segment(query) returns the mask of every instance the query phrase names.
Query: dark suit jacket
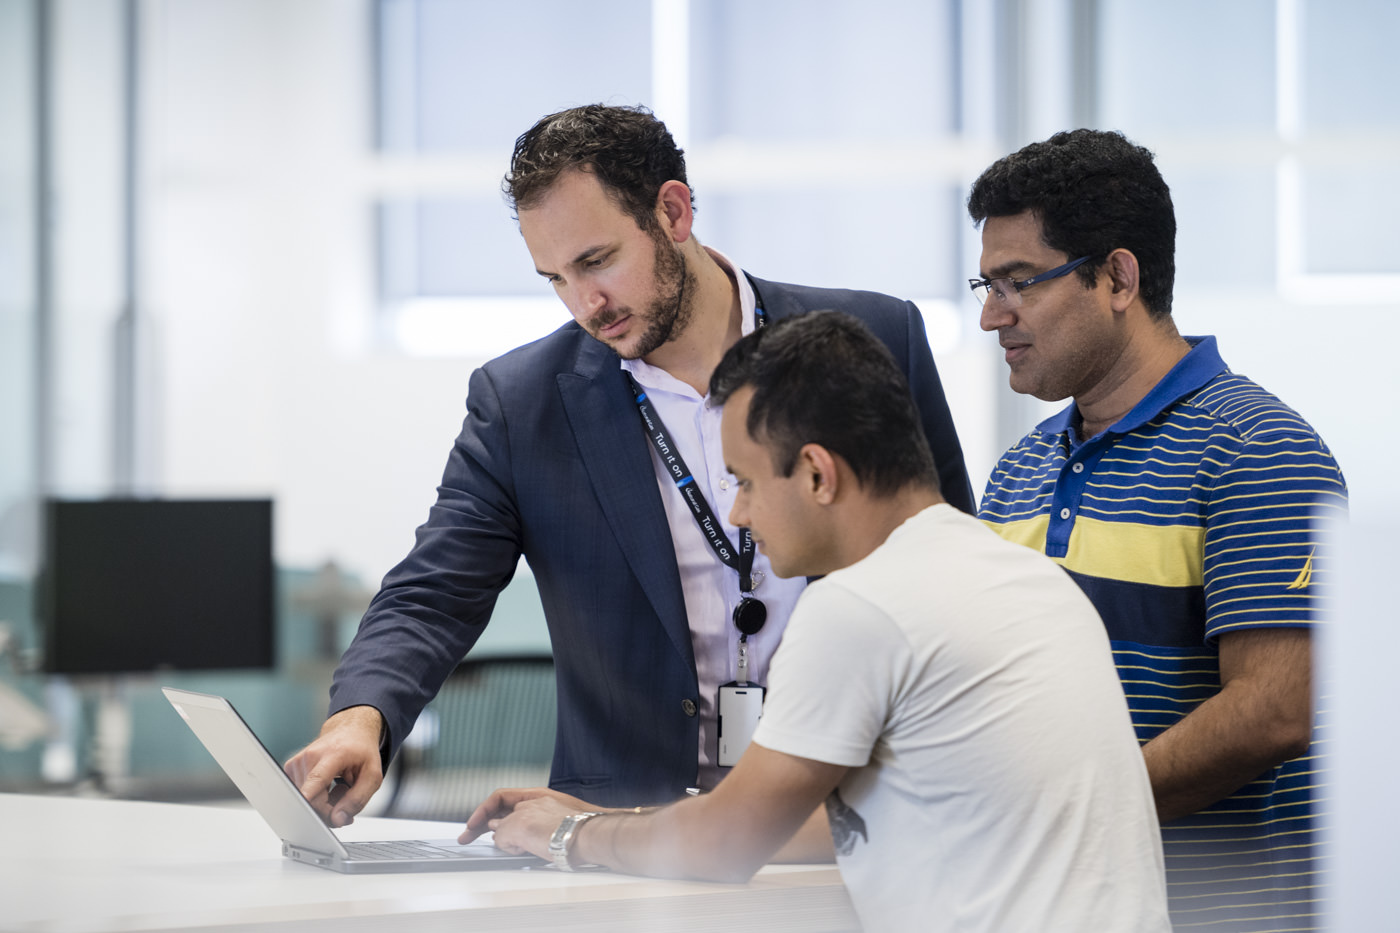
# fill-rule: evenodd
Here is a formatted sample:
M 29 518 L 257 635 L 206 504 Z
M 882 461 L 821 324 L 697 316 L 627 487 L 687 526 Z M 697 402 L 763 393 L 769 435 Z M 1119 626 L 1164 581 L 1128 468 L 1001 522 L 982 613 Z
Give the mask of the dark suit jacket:
M 559 714 L 551 786 L 601 805 L 637 805 L 675 800 L 698 776 L 697 674 L 677 563 L 647 440 L 617 355 L 571 322 L 547 337 L 491 361 L 471 376 L 464 425 L 449 458 L 437 498 L 409 556 L 388 574 L 337 671 L 331 693 L 331 713 L 361 703 L 379 708 L 388 723 L 388 754 L 393 755 L 420 712 L 481 633 L 523 553 L 536 579 L 555 655 Z M 976 512 L 962 456 L 920 315 L 913 304 L 875 293 L 808 288 L 753 280 L 766 313 L 774 320 L 807 310 L 832 308 L 858 315 L 888 346 L 910 380 L 939 469 L 945 498 L 964 511 Z

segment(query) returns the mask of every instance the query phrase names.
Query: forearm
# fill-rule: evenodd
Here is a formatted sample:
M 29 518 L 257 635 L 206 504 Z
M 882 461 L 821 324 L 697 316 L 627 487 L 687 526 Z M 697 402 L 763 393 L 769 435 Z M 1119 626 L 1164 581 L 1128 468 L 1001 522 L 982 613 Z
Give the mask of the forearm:
M 576 841 L 578 858 L 629 873 L 665 877 L 738 882 L 746 881 L 801 829 L 810 829 L 820 811 L 820 825 L 825 826 L 824 800 L 847 772 L 845 767 L 788 756 L 752 743 L 732 773 L 711 793 L 640 814 L 612 814 L 596 817 L 582 826 Z
M 385 585 L 374 599 L 337 666 L 330 691 L 331 713 L 359 705 L 375 706 L 383 715 L 386 735 L 385 751 L 395 754 L 417 718 L 474 643 L 490 616 L 478 606 L 490 591 L 484 583 L 482 592 L 457 589 L 458 577 L 451 576 L 441 554 L 422 544 L 386 578 Z
M 824 804 L 814 809 L 812 814 L 802 826 L 768 861 L 779 863 L 829 863 L 835 861 L 835 852 L 826 808 Z
M 738 882 L 746 880 L 810 819 L 821 803 L 841 781 L 849 768 L 771 751 L 753 741 L 732 772 L 713 792 L 652 810 L 623 812 L 611 811 L 574 824 L 571 834 L 563 840 L 571 864 L 592 863 L 635 875 Z M 541 856 L 559 858 L 552 839 L 565 825 L 560 821 L 581 811 L 582 801 L 543 789 L 497 791 L 473 813 L 459 841 L 466 842 L 490 828 L 497 845 L 509 851 L 528 851 Z
M 710 831 L 716 822 L 693 818 L 684 812 L 688 800 L 675 805 L 643 812 L 611 811 L 589 821 L 580 828 L 573 850 L 574 862 L 603 865 L 618 872 L 655 877 L 710 881 L 745 882 L 766 862 L 780 843 L 764 846 L 728 837 L 722 832 Z
M 489 453 L 509 449 L 490 383 L 479 371 L 472 376 L 471 395 L 481 417 L 467 417 L 454 444 L 426 522 L 416 530 L 413 548 L 384 578 L 338 664 L 330 691 L 331 712 L 360 704 L 376 705 L 385 718 L 388 753 L 395 754 L 419 715 L 486 628 L 497 596 L 514 574 L 520 555 L 521 521 L 508 492 L 510 465 Z
M 1193 813 L 1224 798 L 1272 768 L 1307 751 L 1311 728 L 1310 690 L 1306 673 L 1299 673 L 1303 683 L 1295 685 L 1291 696 L 1260 690 L 1248 679 L 1235 680 L 1144 746 L 1143 751 L 1160 819 L 1166 821 Z

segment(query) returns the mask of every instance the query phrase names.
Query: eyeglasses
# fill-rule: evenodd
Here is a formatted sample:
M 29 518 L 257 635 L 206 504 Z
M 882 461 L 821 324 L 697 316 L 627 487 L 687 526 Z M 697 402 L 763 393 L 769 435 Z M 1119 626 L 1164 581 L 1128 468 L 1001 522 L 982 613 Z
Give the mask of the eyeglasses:
M 1020 292 L 1033 285 L 1064 276 L 1092 258 L 1088 256 L 1084 256 L 1031 277 L 1019 281 L 1006 277 L 983 279 L 969 279 L 969 286 L 981 304 L 986 304 L 989 294 L 1004 307 L 1018 307 L 1021 303 Z

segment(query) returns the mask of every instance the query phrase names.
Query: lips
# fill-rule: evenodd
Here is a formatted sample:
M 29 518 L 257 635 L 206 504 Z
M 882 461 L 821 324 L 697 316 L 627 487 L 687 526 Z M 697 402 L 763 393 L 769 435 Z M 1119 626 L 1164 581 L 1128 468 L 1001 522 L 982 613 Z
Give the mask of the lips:
M 1004 358 L 1007 364 L 1011 364 L 1018 360 L 1028 352 L 1031 345 L 1028 341 L 1017 340 L 1004 332 L 1000 338 L 999 342 L 1004 351 Z
M 594 333 L 602 339 L 618 337 L 626 328 L 631 316 L 627 314 L 622 314 L 604 323 L 595 324 Z

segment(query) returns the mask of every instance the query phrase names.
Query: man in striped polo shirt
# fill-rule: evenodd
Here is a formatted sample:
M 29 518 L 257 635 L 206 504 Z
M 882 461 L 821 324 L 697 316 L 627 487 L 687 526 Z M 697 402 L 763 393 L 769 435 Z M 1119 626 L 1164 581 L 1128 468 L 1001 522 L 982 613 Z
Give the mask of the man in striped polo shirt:
M 1213 337 L 1182 337 L 1171 318 L 1175 225 L 1171 196 L 1148 151 L 1113 133 L 1077 129 L 1028 146 L 992 165 L 973 185 L 967 207 L 982 230 L 981 278 L 970 283 L 983 302 L 981 327 L 998 334 L 1014 390 L 1045 400 L 1072 399 L 1064 410 L 1043 422 L 1002 456 L 987 484 L 979 516 L 1005 537 L 1043 551 L 1061 563 L 1091 598 L 1105 622 L 1151 780 L 1163 831 L 1174 926 L 1221 931 L 1307 930 L 1318 926 L 1325 873 L 1314 852 L 1314 820 L 1325 806 L 1326 786 L 1320 775 L 1321 716 L 1314 728 L 1310 628 L 1318 620 L 1324 567 L 1313 519 L 1346 513 L 1346 486 L 1339 468 L 1321 438 L 1297 413 L 1223 362 Z

